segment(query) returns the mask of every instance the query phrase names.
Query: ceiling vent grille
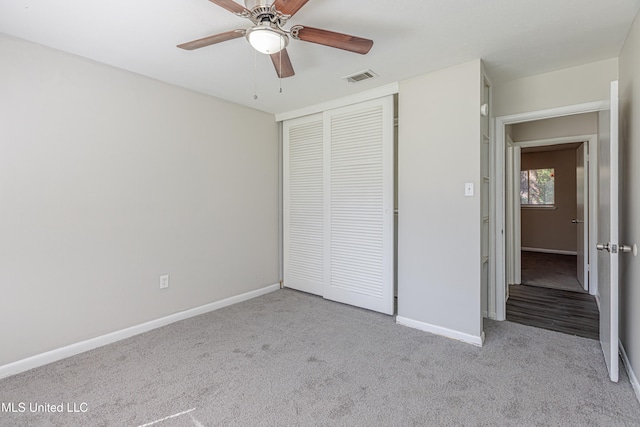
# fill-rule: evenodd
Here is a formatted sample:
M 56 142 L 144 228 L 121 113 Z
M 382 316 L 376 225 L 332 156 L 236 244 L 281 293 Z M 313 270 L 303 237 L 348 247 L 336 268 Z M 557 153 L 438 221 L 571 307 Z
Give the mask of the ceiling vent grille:
M 346 76 L 342 78 L 346 80 L 350 83 L 355 83 L 370 79 L 377 77 L 377 74 L 370 70 L 365 70 L 352 75 Z

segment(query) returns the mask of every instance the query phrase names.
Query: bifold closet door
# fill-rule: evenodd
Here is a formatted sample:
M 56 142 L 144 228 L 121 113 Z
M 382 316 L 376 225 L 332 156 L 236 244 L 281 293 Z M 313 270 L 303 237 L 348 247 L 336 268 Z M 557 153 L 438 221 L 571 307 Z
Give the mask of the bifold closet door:
M 393 152 L 393 98 L 390 96 L 350 106 L 325 112 L 324 125 L 325 233 L 325 260 L 323 296 L 328 299 L 393 315 Z
M 393 286 L 393 137 L 393 98 L 391 96 L 284 122 L 283 127 L 284 218 L 284 286 L 319 295 L 332 300 L 388 314 L 394 313 Z
M 283 189 L 284 207 L 283 211 L 284 233 L 283 245 L 284 255 L 284 286 L 318 295 L 323 295 L 324 269 L 324 219 L 323 120 L 322 114 L 287 121 L 283 123 Z

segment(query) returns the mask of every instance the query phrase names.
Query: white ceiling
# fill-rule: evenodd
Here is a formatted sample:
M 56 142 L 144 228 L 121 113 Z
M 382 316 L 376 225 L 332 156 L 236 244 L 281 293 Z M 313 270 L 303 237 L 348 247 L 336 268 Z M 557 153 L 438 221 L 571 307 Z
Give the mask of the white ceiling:
M 640 8 L 640 0 L 352 0 L 311 0 L 284 27 L 301 24 L 374 39 L 374 47 L 365 56 L 291 39 L 288 49 L 296 75 L 282 81 L 283 92 L 279 94 L 279 82 L 269 57 L 260 53 L 256 57 L 244 37 L 193 51 L 177 49 L 176 44 L 238 28 L 248 28 L 251 23 L 206 0 L 1 0 L 0 5 L 0 32 L 65 51 L 170 83 L 271 113 L 282 113 L 344 96 L 482 57 L 494 83 L 610 58 L 617 56 L 633 20 Z M 341 77 L 371 68 L 379 78 L 355 84 L 345 82 Z M 254 101 L 254 86 L 259 98 Z

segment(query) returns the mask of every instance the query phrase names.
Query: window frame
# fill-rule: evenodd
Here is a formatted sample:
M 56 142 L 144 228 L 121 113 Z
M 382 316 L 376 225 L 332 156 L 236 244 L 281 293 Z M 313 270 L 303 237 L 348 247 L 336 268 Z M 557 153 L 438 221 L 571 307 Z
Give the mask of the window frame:
M 549 204 L 540 204 L 522 203 L 522 196 L 520 199 L 520 205 L 521 209 L 547 210 L 554 210 L 558 208 L 555 202 L 555 167 L 546 167 L 544 168 L 535 168 L 520 170 L 521 178 L 523 172 L 527 172 L 527 191 L 529 192 L 528 196 L 530 196 L 530 173 L 533 171 L 547 170 L 551 170 L 553 187 L 553 203 Z

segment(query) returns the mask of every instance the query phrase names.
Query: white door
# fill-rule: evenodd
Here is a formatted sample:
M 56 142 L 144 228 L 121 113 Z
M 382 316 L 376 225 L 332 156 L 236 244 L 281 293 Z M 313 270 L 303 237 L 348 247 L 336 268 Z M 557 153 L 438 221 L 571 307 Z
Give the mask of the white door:
M 618 207 L 618 81 L 611 83 L 611 105 L 609 111 L 603 111 L 599 113 L 599 130 L 598 205 L 597 259 L 598 267 L 598 293 L 600 312 L 600 341 L 611 381 L 618 382 L 618 254 L 619 250 Z
M 284 265 L 284 283 L 286 287 L 322 296 L 324 277 L 324 246 L 323 139 L 323 118 L 321 114 L 286 121 L 283 125 L 283 196 L 284 206 L 283 211 L 284 233 L 283 243 Z
M 283 122 L 284 266 L 284 286 L 322 296 L 328 299 L 388 314 L 394 313 L 394 179 L 394 127 L 393 98 L 390 96 Z
M 585 225 L 585 221 L 588 216 L 588 204 L 587 167 L 587 156 L 586 143 L 583 143 L 576 151 L 576 186 L 577 190 L 576 197 L 577 204 L 576 209 L 576 218 L 572 221 L 576 225 L 577 243 L 577 279 L 584 289 L 588 291 L 588 233 L 588 229 Z
M 323 296 L 328 299 L 392 315 L 394 311 L 393 287 L 394 221 L 393 196 L 393 97 L 387 97 L 325 112 L 325 276 Z

